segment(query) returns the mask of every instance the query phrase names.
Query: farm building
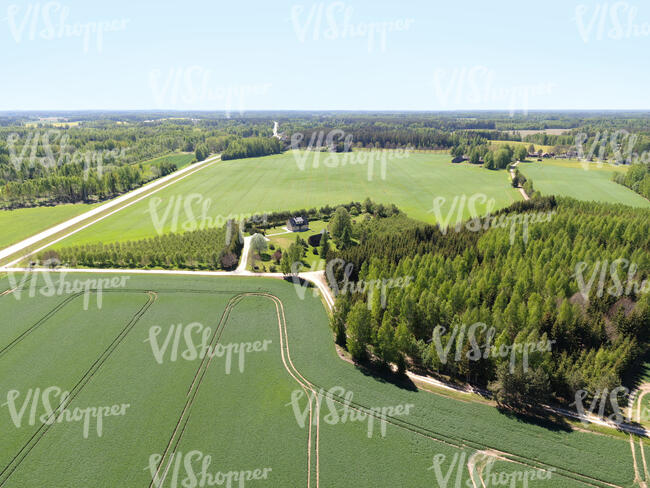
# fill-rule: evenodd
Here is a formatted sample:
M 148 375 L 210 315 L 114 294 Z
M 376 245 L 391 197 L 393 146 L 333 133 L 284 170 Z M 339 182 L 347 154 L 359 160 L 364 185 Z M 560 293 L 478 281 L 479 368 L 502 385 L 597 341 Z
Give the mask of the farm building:
M 290 217 L 287 222 L 287 227 L 289 231 L 296 232 L 300 232 L 305 231 L 309 229 L 309 222 L 307 218 L 302 216 L 298 216 L 294 217 Z

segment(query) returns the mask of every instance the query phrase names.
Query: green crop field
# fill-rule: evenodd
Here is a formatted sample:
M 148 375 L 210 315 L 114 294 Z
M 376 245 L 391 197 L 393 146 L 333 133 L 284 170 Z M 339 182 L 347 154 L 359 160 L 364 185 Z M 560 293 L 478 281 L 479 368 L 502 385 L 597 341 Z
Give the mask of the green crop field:
M 580 200 L 619 203 L 637 207 L 645 207 L 650 208 L 650 202 L 638 194 L 624 186 L 616 183 L 611 179 L 614 172 L 626 171 L 625 167 L 593 163 L 582 163 L 578 161 L 564 160 L 544 160 L 539 162 L 522 163 L 518 166 L 523 175 L 533 180 L 534 187 L 544 195 L 570 196 Z
M 36 282 L 24 281 L 20 294 L 0 295 L 0 314 L 14 318 L 0 334 L 0 427 L 0 487 L 47 486 L 150 487 L 153 472 L 166 473 L 164 486 L 179 486 L 188 473 L 184 463 L 189 460 L 195 475 L 206 462 L 209 474 L 260 470 L 267 478 L 248 481 L 243 486 L 444 486 L 441 477 L 449 476 L 449 486 L 472 486 L 467 464 L 476 462 L 477 470 L 487 477 L 486 459 L 479 453 L 488 451 L 500 459 L 489 466 L 493 476 L 543 468 L 552 476 L 548 481 L 530 481 L 528 486 L 632 486 L 634 475 L 631 445 L 625 436 L 597 435 L 565 425 L 542 425 L 500 413 L 493 407 L 418 390 L 411 384 L 378 378 L 337 357 L 322 300 L 310 290 L 277 279 L 130 275 L 120 287 L 105 288 L 104 293 L 51 293 L 60 287 L 60 275 L 50 275 L 52 282 L 39 275 Z M 91 418 L 85 439 L 83 421 L 42 424 L 38 418 L 47 410 L 43 403 L 24 400 L 52 385 L 70 392 L 68 410 L 120 405 L 124 414 L 104 417 L 100 437 L 97 419 Z M 207 326 L 206 344 L 222 346 L 221 353 L 206 361 L 186 350 L 185 333 L 192 323 L 195 345 Z M 226 346 L 265 343 L 266 349 L 237 353 L 228 362 Z M 308 403 L 302 387 L 324 394 L 319 408 L 312 402 L 313 421 L 310 426 Z M 69 272 L 64 280 L 114 279 L 118 276 Z M 18 286 L 22 277 L 0 277 L 0 292 Z M 384 417 L 361 417 L 369 408 L 394 408 Z M 15 402 L 6 403 L 11 390 L 18 392 Z M 174 356 L 176 336 L 179 342 L 178 356 Z M 640 446 L 635 451 L 640 463 Z
M 51 207 L 44 207 L 26 208 L 11 210 L 0 210 L 0 243 L 0 249 L 22 240 L 94 208 L 97 204 L 64 204 Z
M 452 224 L 475 213 L 483 214 L 487 206 L 479 198 L 471 205 L 466 202 L 474 195 L 484 194 L 498 209 L 522 198 L 508 183 L 509 179 L 505 171 L 490 171 L 467 164 L 452 165 L 448 154 L 413 153 L 401 159 L 394 157 L 387 159 L 383 176 L 381 162 L 352 164 L 344 154 L 337 154 L 291 151 L 280 155 L 220 162 L 156 194 L 153 200 L 149 198 L 61 242 L 57 246 L 62 246 L 100 241 L 107 242 L 149 237 L 158 232 L 181 231 L 192 225 L 209 225 L 215 222 L 223 222 L 226 217 L 323 206 L 354 201 L 362 201 L 367 197 L 385 204 L 394 203 L 411 217 L 430 222 L 436 222 L 436 215 L 432 211 L 434 198 L 441 197 L 445 199 L 440 206 L 443 219 L 449 218 Z M 358 151 L 347 157 L 368 159 L 369 151 Z

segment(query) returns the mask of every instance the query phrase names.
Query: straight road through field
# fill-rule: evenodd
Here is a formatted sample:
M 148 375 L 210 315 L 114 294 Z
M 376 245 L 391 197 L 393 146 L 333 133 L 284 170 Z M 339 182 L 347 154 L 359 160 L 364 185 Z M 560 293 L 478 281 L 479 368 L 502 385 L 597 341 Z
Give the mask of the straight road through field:
M 46 243 L 37 249 L 33 250 L 8 264 L 10 266 L 17 264 L 29 255 L 39 251 L 52 244 L 115 213 L 192 174 L 209 166 L 219 159 L 220 155 L 215 155 L 199 163 L 187 166 L 171 174 L 156 180 L 110 201 L 91 210 L 48 229 L 0 251 L 0 261 L 24 251 L 37 244 Z M 84 225 L 61 237 L 56 238 L 63 232 L 83 223 Z M 57 240 L 47 240 L 53 237 Z M 105 213 L 112 209 L 110 213 Z

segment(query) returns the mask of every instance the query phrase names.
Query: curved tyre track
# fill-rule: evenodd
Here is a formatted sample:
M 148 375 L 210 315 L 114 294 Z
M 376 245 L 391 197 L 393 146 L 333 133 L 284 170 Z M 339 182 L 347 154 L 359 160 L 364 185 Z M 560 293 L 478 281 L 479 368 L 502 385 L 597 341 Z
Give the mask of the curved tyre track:
M 444 434 L 405 420 L 388 416 L 380 418 L 376 413 L 366 406 L 332 394 L 317 384 L 306 379 L 293 364 L 291 358 L 283 303 L 278 297 L 266 292 L 244 292 L 231 298 L 222 315 L 220 324 L 212 338 L 217 344 L 232 308 L 247 296 L 262 296 L 270 299 L 275 303 L 281 340 L 281 355 L 285 368 L 308 396 L 309 404 L 310 429 L 308 435 L 308 478 L 307 487 L 311 488 L 312 471 L 315 472 L 315 487 L 319 487 L 319 402 L 317 394 L 318 389 L 324 392 L 322 394 L 347 407 L 373 416 L 396 427 L 437 442 L 458 448 L 465 448 L 496 453 L 505 460 L 533 468 L 545 470 L 554 467 L 556 475 L 576 481 L 588 486 L 617 488 L 618 485 L 568 469 L 545 463 L 523 456 L 498 450 L 491 446 L 452 434 Z M 165 459 L 170 460 L 182 436 L 191 412 L 192 403 L 210 363 L 210 358 L 203 359 L 187 392 L 187 401 L 172 435 L 150 486 L 161 486 L 154 483 L 162 472 L 162 478 L 158 481 L 162 483 L 170 466 L 165 466 Z M 0 474 L 0 486 L 4 485 L 6 468 Z M 315 433 L 311 432 L 315 426 Z M 177 290 L 186 292 L 189 290 Z
M 290 355 L 284 308 L 281 300 L 276 296 L 266 292 L 244 292 L 232 297 L 227 304 L 221 316 L 219 323 L 212 336 L 209 346 L 213 349 L 219 342 L 231 313 L 235 306 L 246 297 L 262 297 L 270 299 L 275 304 L 278 323 L 278 328 L 280 336 L 281 356 L 284 367 L 291 376 L 301 387 L 309 400 L 309 415 L 307 453 L 308 462 L 307 471 L 307 487 L 312 488 L 312 470 L 315 475 L 315 487 L 319 488 L 319 465 L 318 448 L 319 426 L 319 407 L 315 389 L 299 372 L 292 363 Z M 173 463 L 174 455 L 184 433 L 191 415 L 192 406 L 212 360 L 212 355 L 206 354 L 202 359 L 187 392 L 186 402 L 153 476 L 149 488 L 162 486 Z M 312 432 L 315 426 L 316 432 L 315 437 Z M 315 457 L 315 467 L 311 465 Z

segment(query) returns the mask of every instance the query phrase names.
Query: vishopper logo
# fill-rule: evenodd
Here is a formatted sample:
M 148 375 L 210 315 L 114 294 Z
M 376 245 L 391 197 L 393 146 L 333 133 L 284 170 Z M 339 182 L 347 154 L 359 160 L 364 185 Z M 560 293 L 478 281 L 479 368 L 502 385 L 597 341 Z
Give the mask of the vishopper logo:
M 367 181 L 373 181 L 375 173 L 375 162 L 379 167 L 379 178 L 386 181 L 388 160 L 403 159 L 408 158 L 412 150 L 411 147 L 394 149 L 359 149 L 352 151 L 353 134 L 346 134 L 342 129 L 334 129 L 325 134 L 325 131 L 313 132 L 308 143 L 303 144 L 305 137 L 303 133 L 294 133 L 291 137 L 292 154 L 300 171 L 311 169 L 306 165 L 308 158 L 312 158 L 311 168 L 318 169 L 322 161 L 324 167 L 331 168 L 336 168 L 348 165 L 367 165 Z
M 166 486 L 170 488 L 186 488 L 220 486 L 228 488 L 243 488 L 252 484 L 247 482 L 267 480 L 273 469 L 268 467 L 248 470 L 211 471 L 212 457 L 198 450 L 193 450 L 186 453 L 176 451 L 172 454 L 167 468 L 161 473 L 160 464 L 163 456 L 157 453 L 149 456 L 149 465 L 144 469 L 150 472 L 154 487 L 159 488 Z M 166 478 L 170 478 L 170 482 L 165 484 Z
M 149 205 L 145 212 L 150 215 L 156 232 L 161 235 L 165 232 L 172 232 L 201 230 L 209 228 L 221 228 L 228 223 L 237 223 L 241 229 L 247 221 L 256 224 L 267 224 L 268 212 L 256 213 L 247 213 L 223 215 L 211 215 L 210 210 L 213 202 L 211 198 L 206 198 L 203 194 L 194 193 L 187 195 L 175 195 L 165 200 L 159 197 L 149 198 Z M 228 225 L 228 232 L 234 232 L 232 226 Z M 230 233 L 227 239 L 227 243 L 231 242 Z M 238 236 L 242 243 L 244 237 Z
M 180 324 L 172 324 L 164 334 L 162 327 L 156 325 L 150 328 L 148 336 L 144 341 L 150 343 L 153 355 L 158 364 L 163 364 L 166 360 L 173 363 L 179 359 L 190 361 L 201 360 L 205 358 L 225 358 L 225 373 L 230 374 L 232 370 L 233 359 L 237 357 L 239 373 L 244 373 L 246 355 L 252 353 L 268 352 L 268 348 L 272 341 L 267 339 L 261 341 L 223 344 L 219 343 L 212 345 L 216 332 L 200 323 L 194 322 L 186 325 Z
M 639 139 L 639 134 L 632 134 L 626 130 L 621 129 L 614 131 L 598 131 L 591 137 L 585 133 L 578 133 L 575 137 L 575 156 L 582 160 L 582 168 L 586 170 L 591 169 L 594 159 L 597 163 L 598 167 L 602 167 L 603 163 L 607 161 L 609 155 L 615 163 L 622 164 L 650 164 L 650 151 L 645 151 L 640 154 L 634 151 L 634 148 Z
M 446 364 L 450 359 L 457 362 L 462 360 L 477 361 L 490 358 L 509 358 L 509 372 L 515 374 L 517 360 L 521 359 L 523 373 L 529 370 L 529 354 L 536 352 L 550 352 L 556 340 L 540 340 L 536 342 L 515 342 L 511 344 L 502 344 L 497 347 L 493 344 L 497 329 L 481 322 L 477 322 L 467 328 L 466 324 L 452 327 L 449 335 L 446 327 L 439 325 L 434 328 L 432 336 L 432 341 L 434 345 L 439 359 L 442 364 Z M 465 344 L 469 344 L 469 350 L 463 355 L 463 348 Z M 449 357 L 453 345 L 456 346 L 453 357 Z
M 505 472 L 493 471 L 496 459 L 508 460 L 490 451 L 478 451 L 469 456 L 465 452 L 455 453 L 447 466 L 447 455 L 441 453 L 433 456 L 432 465 L 427 470 L 434 471 L 438 488 L 475 488 L 479 486 L 486 488 L 493 486 L 506 486 L 513 487 L 518 486 L 527 487 L 529 481 L 542 480 L 549 480 L 557 468 L 518 470 Z M 467 468 L 470 478 L 462 482 Z
M 173 67 L 166 70 L 156 69 L 149 72 L 149 82 L 152 94 L 157 108 L 164 109 L 192 106 L 190 107 L 205 109 L 206 105 L 219 104 L 228 117 L 235 110 L 242 116 L 251 100 L 261 100 L 269 94 L 272 83 L 243 84 L 236 84 L 224 85 L 217 81 L 221 78 L 210 69 L 197 65 L 185 67 Z
M 414 278 L 413 276 L 396 277 L 366 280 L 359 280 L 355 282 L 350 282 L 349 277 L 353 271 L 353 263 L 346 263 L 342 258 L 337 258 L 327 262 L 326 275 L 331 286 L 335 297 L 344 294 L 360 293 L 368 295 L 367 305 L 370 310 L 373 304 L 373 298 L 376 291 L 380 291 L 380 306 L 385 309 L 387 305 L 387 290 L 394 288 L 405 288 L 411 285 Z M 344 277 L 342 287 L 339 287 L 335 274 L 335 267 L 344 267 Z
M 525 245 L 529 240 L 529 224 L 549 222 L 556 212 L 530 212 L 519 214 L 508 214 L 504 213 L 498 216 L 490 215 L 496 206 L 496 200 L 488 197 L 484 194 L 477 193 L 470 196 L 456 194 L 448 207 L 446 197 L 440 196 L 434 198 L 432 207 L 428 212 L 434 214 L 441 232 L 445 236 L 450 228 L 451 222 L 457 222 L 453 228 L 454 232 L 460 232 L 463 228 L 472 232 L 477 232 L 494 228 L 510 228 L 510 245 L 514 244 L 519 225 L 522 229 L 522 238 Z M 466 211 L 471 215 L 477 216 L 464 222 Z M 479 205 L 485 209 L 484 211 L 479 211 Z M 477 217 L 482 214 L 486 215 L 483 217 Z M 446 208 L 446 214 L 442 210 Z
M 117 162 L 125 157 L 130 148 L 124 148 L 108 150 L 93 150 L 83 151 L 78 149 L 73 145 L 69 143 L 70 139 L 69 135 L 60 130 L 51 130 L 47 131 L 35 131 L 28 133 L 24 139 L 17 133 L 10 134 L 7 139 L 7 145 L 11 161 L 17 171 L 21 171 L 26 166 L 33 169 L 38 163 L 47 168 L 56 168 L 68 164 L 84 164 L 84 177 L 87 178 L 91 169 L 96 170 L 98 176 L 102 177 L 104 164 Z
M 638 7 L 627 2 L 620 1 L 611 4 L 607 3 L 598 3 L 594 5 L 578 4 L 575 9 L 575 19 L 579 33 L 585 44 L 592 40 L 601 41 L 607 38 L 612 40 L 637 39 L 650 36 L 650 22 L 638 20 Z
M 602 297 L 606 293 L 611 296 L 617 297 L 644 294 L 650 292 L 650 284 L 647 279 L 640 282 L 637 276 L 638 267 L 636 263 L 630 261 L 624 258 L 618 258 L 610 263 L 608 260 L 598 261 L 592 264 L 585 262 L 578 262 L 575 267 L 575 272 L 572 276 L 576 279 L 580 293 L 585 300 L 589 300 L 594 284 L 598 285 L 595 292 L 595 296 Z M 591 272 L 585 281 L 585 273 L 591 266 Z M 606 286 L 611 280 L 611 286 Z M 624 279 L 620 278 L 623 273 Z
M 575 401 L 569 405 L 575 408 L 580 417 L 583 424 L 589 424 L 588 417 L 594 415 L 616 423 L 622 423 L 625 419 L 619 404 L 619 400 L 624 401 L 629 395 L 629 390 L 623 386 L 619 386 L 611 390 L 606 388 L 601 390 L 599 389 L 594 392 L 590 392 L 586 390 L 578 390 L 575 394 Z M 606 416 L 607 411 L 613 412 Z M 587 399 L 587 404 L 584 403 Z
M 511 117 L 520 112 L 524 115 L 528 114 L 531 99 L 550 96 L 557 84 L 549 82 L 541 82 L 533 84 L 506 85 L 498 80 L 496 71 L 482 65 L 469 67 L 438 68 L 434 73 L 432 82 L 436 99 L 443 109 L 454 107 L 460 108 L 468 106 L 490 108 L 494 106 L 507 107 Z
M 8 271 L 9 293 L 14 296 L 16 300 L 20 300 L 25 292 L 28 297 L 33 298 L 38 296 L 47 297 L 70 295 L 78 293 L 83 293 L 83 310 L 88 310 L 90 305 L 90 298 L 93 294 L 96 298 L 96 305 L 98 310 L 102 309 L 103 299 L 103 290 L 110 289 L 125 288 L 129 276 L 80 280 L 81 279 L 68 279 L 66 272 L 36 272 L 20 273 L 20 279 L 14 271 Z
M 291 10 L 291 18 L 294 30 L 298 39 L 302 43 L 306 42 L 310 36 L 313 41 L 325 40 L 332 41 L 350 39 L 367 39 L 367 48 L 369 53 L 376 51 L 385 52 L 387 48 L 387 38 L 389 33 L 408 31 L 415 20 L 410 18 L 387 21 L 375 22 L 357 21 L 353 20 L 354 8 L 341 1 L 326 3 L 314 3 L 307 7 L 301 4 L 294 5 Z
M 353 404 L 354 393 L 340 386 L 335 386 L 326 391 L 322 388 L 316 393 L 310 392 L 309 396 L 301 389 L 292 391 L 291 401 L 285 405 L 291 407 L 300 428 L 305 428 L 309 415 L 310 405 L 315 401 L 318 406 L 317 411 L 321 411 L 324 399 L 327 413 L 312 417 L 314 424 L 321 420 L 330 425 L 344 424 L 350 422 L 367 422 L 367 437 L 372 438 L 375 431 L 375 422 L 379 422 L 379 430 L 381 437 L 385 437 L 387 429 L 387 417 L 410 415 L 413 404 L 401 404 L 394 406 L 387 406 L 367 408 Z
M 12 35 L 16 43 L 20 43 L 25 39 L 29 41 L 41 40 L 48 41 L 59 40 L 69 38 L 78 38 L 82 39 L 83 52 L 88 53 L 93 47 L 99 54 L 103 49 L 105 33 L 125 31 L 130 20 L 126 18 L 102 21 L 76 22 L 72 23 L 69 19 L 71 11 L 69 6 L 54 1 L 45 3 L 28 3 L 26 6 L 22 5 L 12 4 L 7 7 L 7 21 Z
M 70 393 L 57 386 L 51 386 L 41 390 L 40 388 L 30 389 L 26 392 L 23 399 L 19 400 L 21 394 L 19 390 L 11 390 L 7 392 L 6 401 L 2 406 L 7 407 L 12 421 L 16 428 L 20 428 L 24 425 L 34 426 L 38 423 L 49 425 L 64 423 L 83 422 L 83 439 L 89 438 L 91 421 L 95 422 L 95 430 L 98 437 L 102 436 L 103 432 L 104 418 L 114 416 L 124 416 L 130 404 L 117 404 L 110 406 L 89 407 L 83 408 L 76 407 L 71 409 L 68 405 Z M 25 416 L 29 407 L 29 417 Z M 41 416 L 36 414 L 42 412 Z

